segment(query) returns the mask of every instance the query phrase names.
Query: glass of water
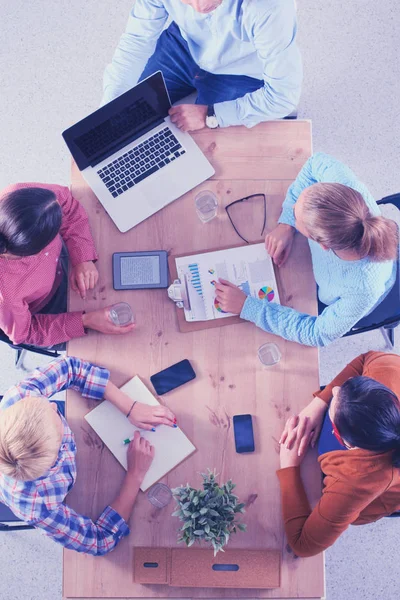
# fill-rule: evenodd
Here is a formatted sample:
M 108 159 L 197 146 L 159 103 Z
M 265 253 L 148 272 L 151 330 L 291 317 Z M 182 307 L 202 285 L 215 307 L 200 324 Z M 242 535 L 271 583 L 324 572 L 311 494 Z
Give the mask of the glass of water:
M 124 302 L 113 304 L 109 312 L 110 318 L 114 325 L 122 327 L 134 322 L 134 317 L 131 308 L 129 304 Z
M 151 504 L 157 508 L 161 509 L 168 505 L 172 498 L 172 493 L 170 489 L 167 485 L 161 483 L 157 483 L 148 491 L 147 497 Z
M 281 357 L 281 353 L 278 347 L 275 343 L 264 343 L 258 350 L 258 357 L 261 363 L 265 366 L 272 366 L 276 364 L 280 361 Z
M 195 205 L 197 214 L 200 219 L 203 223 L 207 223 L 217 216 L 217 212 L 218 206 L 218 202 L 217 198 L 213 192 L 208 190 L 204 190 L 195 196 Z

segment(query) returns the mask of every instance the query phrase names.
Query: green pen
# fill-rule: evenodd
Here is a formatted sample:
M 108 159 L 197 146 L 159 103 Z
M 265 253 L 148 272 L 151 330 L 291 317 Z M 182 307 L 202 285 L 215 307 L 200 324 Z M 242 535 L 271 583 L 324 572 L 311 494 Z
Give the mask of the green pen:
M 127 438 L 123 440 L 123 444 L 126 445 L 130 443 L 135 438 L 131 437 L 133 438 Z M 157 430 L 154 428 L 152 428 L 151 431 L 154 432 Z

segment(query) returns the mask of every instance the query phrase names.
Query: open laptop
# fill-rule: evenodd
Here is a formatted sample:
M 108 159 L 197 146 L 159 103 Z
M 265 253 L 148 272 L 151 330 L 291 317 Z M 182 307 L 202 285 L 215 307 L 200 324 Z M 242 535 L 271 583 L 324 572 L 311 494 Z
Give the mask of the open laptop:
M 158 71 L 125 93 L 63 132 L 63 137 L 83 176 L 121 232 L 125 232 L 213 175 L 215 171 L 189 134 L 180 131 L 170 120 L 168 112 L 171 105 L 162 73 Z

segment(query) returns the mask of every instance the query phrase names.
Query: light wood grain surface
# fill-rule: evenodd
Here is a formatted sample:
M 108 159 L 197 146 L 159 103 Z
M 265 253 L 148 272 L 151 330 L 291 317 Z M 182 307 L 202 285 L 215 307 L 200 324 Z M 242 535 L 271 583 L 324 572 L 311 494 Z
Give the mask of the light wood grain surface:
M 223 209 L 213 221 L 203 225 L 195 214 L 194 197 L 201 189 L 211 189 L 218 195 L 220 206 L 251 193 L 264 192 L 267 196 L 267 231 L 276 225 L 286 191 L 311 153 L 311 123 L 282 121 L 259 125 L 251 130 L 240 127 L 216 131 L 204 130 L 193 136 L 217 170 L 214 177 L 125 234 L 118 231 L 75 168 L 72 175 L 72 191 L 87 209 L 100 258 L 98 264 L 100 279 L 97 287 L 84 303 L 72 291 L 69 310 L 92 309 L 119 301 L 129 301 L 136 316 L 137 330 L 126 336 L 105 336 L 91 332 L 87 337 L 69 342 L 68 352 L 109 368 L 113 382 L 120 386 L 137 373 L 151 389 L 150 375 L 186 357 L 191 361 L 197 374 L 196 380 L 164 396 L 162 400 L 176 413 L 180 426 L 197 447 L 198 451 L 163 479 L 171 488 L 189 482 L 195 486 L 201 483 L 199 472 L 215 467 L 222 480 L 233 478 L 238 494 L 247 506 L 245 520 L 249 528 L 229 541 L 232 548 L 269 548 L 282 550 L 282 586 L 276 590 L 228 590 L 173 588 L 134 584 L 131 576 L 134 546 L 176 546 L 178 520 L 171 517 L 172 503 L 162 511 L 154 509 L 143 493 L 139 497 L 130 522 L 131 532 L 112 553 L 103 558 L 64 551 L 64 596 L 68 598 L 140 597 L 221 598 L 319 598 L 324 594 L 323 555 L 305 559 L 296 558 L 287 546 L 282 522 L 278 481 L 275 472 L 279 465 L 278 439 L 287 416 L 305 406 L 318 386 L 318 350 L 284 341 L 262 331 L 249 323 L 183 334 L 178 332 L 175 306 L 167 297 L 166 290 L 113 291 L 111 259 L 113 251 L 166 249 L 173 255 L 240 243 Z M 67 417 L 77 441 L 78 480 L 68 499 L 68 505 L 95 519 L 114 498 L 123 479 L 124 471 L 82 417 L 95 405 L 69 390 L 67 398 Z M 316 297 L 308 246 L 303 238 L 297 235 L 291 257 L 278 274 L 282 304 L 316 315 Z M 251 455 L 238 455 L 235 451 L 232 427 L 233 414 L 252 413 L 254 422 L 256 452 Z M 313 453 L 304 462 L 303 475 L 311 502 L 315 502 L 320 492 L 320 471 Z M 281 363 L 264 370 L 257 358 L 257 348 L 266 341 L 276 341 L 282 353 Z

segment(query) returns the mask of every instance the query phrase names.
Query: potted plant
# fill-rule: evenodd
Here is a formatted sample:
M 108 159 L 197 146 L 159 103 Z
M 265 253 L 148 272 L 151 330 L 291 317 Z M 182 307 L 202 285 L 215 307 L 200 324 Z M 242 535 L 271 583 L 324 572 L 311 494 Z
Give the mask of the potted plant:
M 245 512 L 245 505 L 239 502 L 238 497 L 232 493 L 235 486 L 231 480 L 220 486 L 216 479 L 216 472 L 208 469 L 208 473 L 202 473 L 203 481 L 203 489 L 194 489 L 189 484 L 176 488 L 172 492 L 179 509 L 174 512 L 172 516 L 179 517 L 183 524 L 179 531 L 178 543 L 184 542 L 189 547 L 195 543 L 203 540 L 213 547 L 215 556 L 227 544 L 232 533 L 246 530 L 246 524 L 236 521 L 237 514 Z

